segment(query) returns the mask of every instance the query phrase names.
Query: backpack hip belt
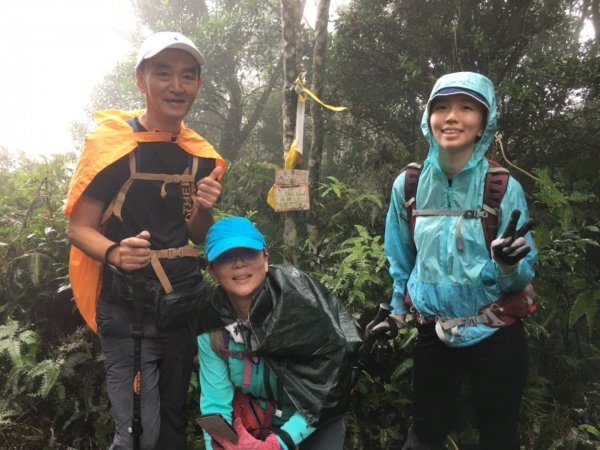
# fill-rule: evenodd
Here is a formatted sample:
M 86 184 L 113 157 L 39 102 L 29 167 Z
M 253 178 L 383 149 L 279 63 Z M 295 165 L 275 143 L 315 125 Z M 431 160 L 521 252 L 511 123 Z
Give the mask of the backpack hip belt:
M 406 166 L 405 171 L 404 189 L 407 218 L 414 247 L 414 235 L 417 216 L 457 216 L 456 227 L 456 241 L 459 252 L 464 250 L 461 228 L 461 219 L 481 219 L 487 249 L 490 250 L 492 241 L 496 238 L 499 222 L 499 210 L 502 199 L 506 192 L 509 181 L 509 171 L 496 162 L 488 159 L 488 167 L 484 180 L 483 198 L 481 210 L 455 210 L 417 209 L 416 200 L 417 189 L 422 167 L 421 163 L 411 163 Z M 507 326 L 535 311 L 533 287 L 530 285 L 522 291 L 510 294 L 504 293 L 495 301 L 479 309 L 478 314 L 467 317 L 439 317 L 424 316 L 415 310 L 407 289 L 405 301 L 419 324 L 436 323 L 436 330 L 440 336 L 448 332 L 455 336 L 460 334 L 459 327 L 481 324 L 496 328 Z
M 454 336 L 461 334 L 459 327 L 471 326 L 479 324 L 484 324 L 493 328 L 499 328 L 511 325 L 518 320 L 527 316 L 535 311 L 537 306 L 534 302 L 534 297 L 533 288 L 530 284 L 526 289 L 515 293 L 505 293 L 501 295 L 499 299 L 480 308 L 477 315 L 463 317 L 425 316 L 421 314 L 413 308 L 411 310 L 415 316 L 418 323 L 423 324 L 431 323 L 435 322 L 437 328 L 444 332 L 448 332 Z
M 162 259 L 174 259 L 182 257 L 198 257 L 198 251 L 192 246 L 187 245 L 179 248 L 170 248 L 159 250 L 150 250 L 151 256 L 150 261 L 153 269 L 166 294 L 168 294 L 174 290 L 159 260 Z

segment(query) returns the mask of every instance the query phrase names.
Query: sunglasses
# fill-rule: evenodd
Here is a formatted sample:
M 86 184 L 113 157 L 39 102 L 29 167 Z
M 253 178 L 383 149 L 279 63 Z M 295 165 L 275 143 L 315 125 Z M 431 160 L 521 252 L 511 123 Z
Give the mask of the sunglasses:
M 264 251 L 260 250 L 255 250 L 247 248 L 238 248 L 224 253 L 217 257 L 213 262 L 214 265 L 222 266 L 229 265 L 233 265 L 239 259 L 246 263 L 251 263 L 257 261 L 260 256 L 264 254 Z

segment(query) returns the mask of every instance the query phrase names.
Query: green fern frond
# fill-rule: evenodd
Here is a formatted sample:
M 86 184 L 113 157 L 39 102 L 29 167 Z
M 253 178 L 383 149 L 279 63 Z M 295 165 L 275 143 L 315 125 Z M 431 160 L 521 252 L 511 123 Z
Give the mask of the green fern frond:
M 4 325 L 0 325 L 0 339 L 4 339 L 5 338 L 14 336 L 17 332 L 20 326 L 20 325 L 17 321 L 8 320 Z
M 29 361 L 34 361 L 35 353 L 37 346 L 38 337 L 37 333 L 31 330 L 25 330 L 21 331 L 21 326 L 19 322 L 9 320 L 6 324 L 0 326 L 0 355 L 7 354 L 14 368 L 18 369 L 24 367 Z M 26 355 L 22 350 L 29 346 L 30 350 Z
M 28 371 L 27 375 L 28 379 L 33 380 L 41 376 L 42 378 L 42 383 L 39 391 L 33 396 L 39 396 L 43 398 L 46 398 L 58 381 L 61 371 L 61 364 L 55 361 L 49 360 L 44 360 Z
M 15 407 L 5 400 L 0 400 L 0 425 L 6 424 L 11 421 L 9 420 L 22 413 L 14 408 Z

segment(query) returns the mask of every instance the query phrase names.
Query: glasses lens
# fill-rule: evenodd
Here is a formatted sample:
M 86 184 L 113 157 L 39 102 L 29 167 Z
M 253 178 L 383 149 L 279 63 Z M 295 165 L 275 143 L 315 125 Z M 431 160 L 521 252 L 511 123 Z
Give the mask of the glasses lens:
M 215 260 L 215 264 L 222 265 L 231 265 L 235 263 L 239 258 L 245 262 L 249 263 L 255 261 L 263 252 L 255 250 L 246 248 L 240 248 L 229 251 L 221 255 Z
M 256 260 L 262 255 L 262 251 L 259 251 L 251 249 L 244 249 L 242 256 L 243 259 L 247 262 L 252 262 Z

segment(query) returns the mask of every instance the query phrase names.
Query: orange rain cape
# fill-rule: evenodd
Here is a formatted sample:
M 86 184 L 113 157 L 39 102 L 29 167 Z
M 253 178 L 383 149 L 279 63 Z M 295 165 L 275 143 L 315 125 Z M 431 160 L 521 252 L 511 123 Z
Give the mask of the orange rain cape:
M 163 141 L 170 142 L 172 134 L 163 132 L 145 132 L 135 133 L 127 120 L 139 116 L 144 110 L 130 111 L 107 110 L 96 112 L 94 118 L 99 127 L 86 136 L 84 147 L 70 184 L 64 215 L 70 216 L 75 205 L 89 184 L 102 169 L 134 150 L 140 142 L 156 142 Z M 75 246 L 71 246 L 69 266 L 69 275 L 72 289 L 76 304 L 87 325 L 95 332 L 97 331 L 96 319 L 96 303 L 100 292 L 102 272 L 102 263 L 86 255 Z M 194 156 L 215 159 L 217 166 L 226 167 L 225 161 L 206 140 L 192 130 L 185 127 L 182 122 L 180 131 L 175 142 L 188 153 Z

